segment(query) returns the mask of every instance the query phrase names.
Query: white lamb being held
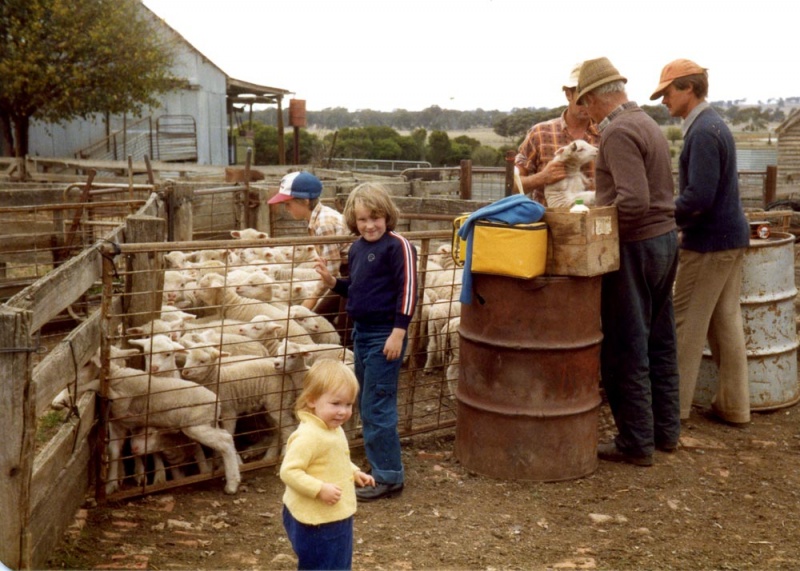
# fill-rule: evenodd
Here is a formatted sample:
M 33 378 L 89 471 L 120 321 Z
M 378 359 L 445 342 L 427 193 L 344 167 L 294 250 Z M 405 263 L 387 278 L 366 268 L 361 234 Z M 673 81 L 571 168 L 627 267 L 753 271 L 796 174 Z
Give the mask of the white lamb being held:
M 592 206 L 595 202 L 595 191 L 587 190 L 589 180 L 581 171 L 581 167 L 595 159 L 599 150 L 582 139 L 578 139 L 565 146 L 558 149 L 553 160 L 563 162 L 565 166 L 566 177 L 558 182 L 545 186 L 544 193 L 548 208 L 570 208 L 577 199 L 583 199 L 584 204 Z

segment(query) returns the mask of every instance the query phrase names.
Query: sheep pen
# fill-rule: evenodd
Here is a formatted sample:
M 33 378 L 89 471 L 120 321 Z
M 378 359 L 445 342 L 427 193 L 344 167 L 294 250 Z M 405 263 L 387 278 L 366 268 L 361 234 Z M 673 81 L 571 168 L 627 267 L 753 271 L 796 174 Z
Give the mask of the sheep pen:
M 800 416 L 794 407 L 756 415 L 751 426 L 744 430 L 722 426 L 697 415 L 684 425 L 680 449 L 674 454 L 658 454 L 655 467 L 647 469 L 601 462 L 592 475 L 571 481 L 551 483 L 491 479 L 468 470 L 455 458 L 453 427 L 455 408 L 444 373 L 447 356 L 429 361 L 429 348 L 447 351 L 447 340 L 424 344 L 419 331 L 404 378 L 404 405 L 413 390 L 415 414 L 404 418 L 403 458 L 407 473 L 407 487 L 399 498 L 358 506 L 354 568 L 485 568 L 714 569 L 726 566 L 779 569 L 793 569 L 800 560 L 800 550 L 795 541 L 800 504 L 797 493 Z M 50 568 L 109 566 L 113 561 L 129 567 L 159 568 L 169 566 L 188 569 L 290 568 L 296 565 L 280 521 L 282 484 L 275 473 L 257 455 L 243 465 L 243 482 L 236 497 L 224 497 L 215 481 L 196 482 L 144 497 L 88 505 L 75 522 L 77 526 L 49 564 Z M 603 440 L 615 432 L 608 408 L 602 405 L 599 430 Z M 423 297 L 420 313 L 444 305 Z M 355 441 L 352 454 L 355 462 L 365 465 L 364 454 Z M 426 291 L 441 288 L 441 282 L 426 275 Z M 114 527 L 135 529 L 123 537 L 115 534 Z M 449 334 L 446 319 L 437 317 L 444 335 Z M 292 343 L 284 344 L 291 354 Z
M 642 569 L 795 568 L 800 564 L 798 482 L 800 415 L 794 406 L 757 415 L 745 431 L 722 426 L 695 415 L 684 427 L 680 450 L 673 455 L 659 454 L 650 470 L 601 462 L 594 474 L 572 481 L 548 483 L 490 479 L 467 470 L 454 456 L 455 400 L 449 390 L 447 368 L 457 368 L 449 338 L 455 314 L 437 312 L 433 324 L 422 319 L 437 301 L 423 298 L 413 348 L 402 377 L 401 398 L 403 456 L 408 484 L 400 498 L 361 505 L 357 514 L 354 568 L 548 569 L 553 568 Z M 66 424 L 70 429 L 46 443 L 30 443 L 20 457 L 31 464 L 28 484 L 19 487 L 32 507 L 27 521 L 55 532 L 59 519 L 68 530 L 49 548 L 39 534 L 26 537 L 38 558 L 32 568 L 292 569 L 296 563 L 279 519 L 283 489 L 272 462 L 263 460 L 266 449 L 277 445 L 278 425 L 264 414 L 239 417 L 234 441 L 243 460 L 240 486 L 235 495 L 224 495 L 219 460 L 207 453 L 212 475 L 203 471 L 193 449 L 166 433 L 135 440 L 125 452 L 128 473 L 121 489 L 98 501 L 89 485 L 96 483 L 94 465 L 102 462 L 102 450 L 83 444 L 96 441 L 95 395 L 84 395 Z M 223 251 L 221 262 L 235 279 L 243 263 L 223 254 L 226 250 L 265 245 L 247 241 L 233 243 L 221 227 L 200 237 L 220 240 L 178 243 L 126 242 L 121 235 L 108 237 L 79 255 L 92 260 L 96 272 L 28 290 L 13 307 L 4 308 L 3 347 L 35 348 L 37 337 L 23 335 L 24 328 L 40 330 L 58 306 L 69 305 L 80 319 L 68 337 L 52 342 L 41 335 L 49 354 L 9 353 L 13 376 L 33 365 L 33 408 L 6 409 L 8 415 L 36 420 L 32 413 L 46 410 L 55 393 L 72 379 L 69 363 L 84 363 L 97 348 L 88 339 L 102 340 L 106 346 L 148 336 L 133 328 L 153 325 L 152 334 L 165 334 L 234 351 L 255 339 L 241 334 L 246 323 L 213 315 L 217 308 L 205 306 L 191 318 L 181 315 L 188 307 L 162 306 L 152 299 L 171 290 L 155 276 L 164 275 L 168 262 L 159 270 L 147 263 L 168 252 Z M 270 319 L 258 339 L 291 356 L 294 346 L 282 335 L 286 324 Z M 157 353 L 175 359 L 174 370 L 182 370 L 181 358 L 141 342 L 135 347 L 143 354 L 128 365 L 141 370 Z M 419 251 L 433 259 L 448 232 L 414 235 Z M 601 440 L 613 434 L 613 420 L 602 404 L 599 429 Z M 447 290 L 431 272 L 425 275 L 425 288 L 435 297 Z M 366 467 L 356 429 L 351 435 L 353 460 Z M 137 454 L 145 456 L 145 481 L 138 482 L 132 464 Z M 152 225 L 157 211 L 143 210 L 130 224 Z M 307 242 L 307 238 L 272 238 L 271 246 L 290 246 Z M 168 471 L 159 479 L 154 452 L 163 454 Z M 105 279 L 108 305 L 90 313 L 100 302 Z M 207 258 L 197 272 L 217 273 Z M 426 336 L 433 326 L 443 335 L 432 342 Z M 441 358 L 428 359 L 430 350 L 442 351 Z M 81 287 L 80 302 L 67 301 Z M 7 483 L 23 470 L 4 474 Z M 182 290 L 192 304 L 192 287 Z M 84 469 L 74 469 L 83 458 Z

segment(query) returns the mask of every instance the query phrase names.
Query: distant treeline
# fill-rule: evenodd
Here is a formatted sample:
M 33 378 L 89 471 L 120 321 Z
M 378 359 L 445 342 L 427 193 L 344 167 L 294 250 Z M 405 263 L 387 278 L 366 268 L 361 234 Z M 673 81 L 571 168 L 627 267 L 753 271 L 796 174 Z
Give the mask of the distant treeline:
M 477 128 L 492 128 L 498 135 L 512 139 L 523 136 L 532 124 L 558 116 L 563 112 L 564 107 L 550 108 L 518 108 L 508 112 L 496 110 L 483 110 L 461 111 L 445 109 L 435 105 L 419 111 L 399 109 L 390 112 L 365 109 L 352 112 L 343 107 L 329 108 L 318 111 L 306 111 L 307 126 L 332 131 L 348 128 L 369 127 L 389 127 L 402 131 L 412 131 L 419 128 L 429 131 L 462 131 Z M 763 130 L 769 123 L 782 121 L 786 115 L 782 108 L 796 98 L 779 99 L 765 106 L 738 105 L 739 101 L 718 101 L 710 103 L 733 125 L 744 125 L 746 130 Z M 671 118 L 666 107 L 659 105 L 642 105 L 643 109 L 660 125 L 678 124 L 678 120 Z M 267 125 L 276 125 L 276 108 L 254 112 L 254 120 Z M 288 110 L 284 110 L 284 124 L 288 126 Z
M 433 106 L 420 112 L 397 110 L 390 112 L 363 110 L 350 112 L 343 107 L 307 112 L 307 128 L 300 129 L 298 156 L 300 164 L 327 164 L 334 158 L 417 161 L 426 161 L 435 166 L 454 166 L 464 159 L 471 159 L 476 166 L 504 166 L 506 151 L 515 150 L 533 124 L 559 116 L 565 107 L 515 109 L 510 112 L 492 111 L 452 111 Z M 746 131 L 765 131 L 770 123 L 782 121 L 786 116 L 782 107 L 739 106 L 721 102 L 712 102 L 713 106 L 731 123 Z M 275 109 L 253 113 L 252 134 L 256 165 L 278 164 L 278 135 Z M 667 127 L 666 136 L 673 143 L 683 138 L 677 119 L 672 119 L 664 105 L 642 105 L 643 109 L 658 123 Z M 465 135 L 452 137 L 448 134 L 477 128 L 490 128 L 505 141 L 500 147 L 483 145 L 479 140 Z M 284 116 L 284 163 L 291 163 L 294 158 L 294 132 L 289 126 L 288 116 Z M 238 129 L 243 134 L 247 134 L 248 128 L 242 121 Z M 320 137 L 314 130 L 322 130 Z

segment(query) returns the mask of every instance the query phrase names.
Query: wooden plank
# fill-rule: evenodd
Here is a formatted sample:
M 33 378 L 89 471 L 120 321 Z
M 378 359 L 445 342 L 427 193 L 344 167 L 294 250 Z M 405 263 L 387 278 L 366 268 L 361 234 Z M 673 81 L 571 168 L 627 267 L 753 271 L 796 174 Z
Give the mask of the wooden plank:
M 24 535 L 29 526 L 29 492 L 35 442 L 36 420 L 29 388 L 31 376 L 31 356 L 29 351 L 31 327 L 31 312 L 0 305 L 0 380 L 0 432 L 4 441 L 0 449 L 0 504 L 4 511 L 0 528 L 0 561 L 14 569 L 29 567 L 28 544 Z
M 64 202 L 64 188 L 52 189 L 54 188 L 45 188 L 40 185 L 33 185 L 37 188 L 25 189 L 3 189 L 0 193 L 0 206 L 5 207 L 14 207 L 35 206 L 47 204 L 56 204 Z
M 33 465 L 33 472 L 31 480 L 31 504 L 35 506 L 49 498 L 53 492 L 53 487 L 58 484 L 60 474 L 69 463 L 82 446 L 87 445 L 87 441 L 96 422 L 95 406 L 96 402 L 96 393 L 88 391 L 79 399 L 76 409 L 79 414 L 70 416 L 42 450 L 37 455 Z M 88 482 L 90 478 L 87 471 L 85 478 Z M 94 444 L 89 448 L 94 450 Z M 76 496 L 83 496 L 79 492 Z
M 7 301 L 7 305 L 33 311 L 33 329 L 37 330 L 56 316 L 82 296 L 101 276 L 101 256 L 98 245 L 80 253 L 60 266 L 56 269 Z
M 30 543 L 30 569 L 46 569 L 47 560 L 63 538 L 63 533 L 73 522 L 76 511 L 85 500 L 86 494 L 92 482 L 92 473 L 90 469 L 95 437 L 79 440 L 73 457 L 63 468 L 59 475 L 49 488 L 47 496 L 32 506 L 29 531 Z M 91 409 L 86 413 L 91 415 Z
M 114 171 L 127 172 L 129 167 L 127 160 L 116 161 L 112 160 L 105 160 L 57 158 L 30 157 L 26 160 L 29 164 L 27 170 L 31 173 L 38 173 L 40 166 L 46 169 L 69 169 L 85 171 L 92 169 L 99 171 Z M 161 161 L 150 161 L 150 168 L 155 172 L 165 171 L 166 172 L 219 174 L 221 180 L 224 176 L 224 166 L 201 165 L 196 163 L 183 163 L 179 164 Z M 131 165 L 134 172 L 141 173 L 148 173 L 148 165 L 143 161 L 133 161 Z
M 89 289 L 101 276 L 101 261 L 100 244 L 83 251 L 32 285 L 8 300 L 7 305 L 33 311 L 32 325 L 34 331 L 39 329 L 73 303 Z M 146 204 L 139 210 L 138 214 L 146 215 L 158 212 L 160 201 L 156 193 L 152 193 Z M 123 230 L 121 226 L 105 236 L 106 241 L 118 243 L 122 240 Z
M 50 403 L 57 393 L 70 383 L 74 383 L 78 366 L 86 361 L 99 348 L 101 311 L 97 310 L 93 313 L 48 353 L 33 370 L 33 384 L 35 395 L 36 416 L 42 415 L 49 407 Z
M 48 250 L 56 243 L 57 237 L 56 233 L 52 232 L 45 233 L 13 234 L 0 236 L 0 252 L 27 252 L 31 250 Z

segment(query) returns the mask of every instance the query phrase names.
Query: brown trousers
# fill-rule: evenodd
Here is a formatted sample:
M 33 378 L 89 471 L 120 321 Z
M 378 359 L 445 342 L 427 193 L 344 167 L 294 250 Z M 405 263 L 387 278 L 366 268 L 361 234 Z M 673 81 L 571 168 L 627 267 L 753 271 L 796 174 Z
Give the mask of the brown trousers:
M 750 411 L 747 354 L 740 303 L 744 249 L 739 249 L 702 253 L 681 249 L 674 291 L 674 307 L 677 335 L 677 348 L 680 379 L 680 399 L 681 419 L 689 418 L 704 348 L 707 340 L 714 361 L 718 367 L 718 385 L 711 406 L 720 417 L 731 422 L 750 422 Z

